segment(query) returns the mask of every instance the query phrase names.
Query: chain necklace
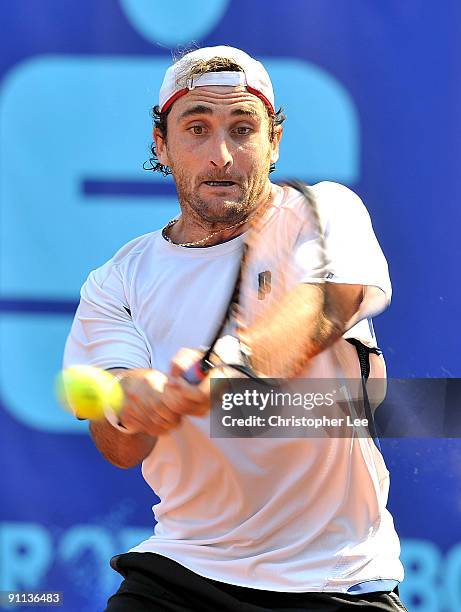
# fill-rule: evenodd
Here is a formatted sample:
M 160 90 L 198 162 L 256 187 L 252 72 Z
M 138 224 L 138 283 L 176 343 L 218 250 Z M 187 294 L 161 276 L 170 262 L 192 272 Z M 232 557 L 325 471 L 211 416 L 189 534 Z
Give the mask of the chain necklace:
M 169 236 L 168 232 L 178 221 L 178 219 L 174 219 L 168 222 L 168 224 L 163 228 L 162 232 L 162 236 L 170 243 L 176 246 L 185 247 L 189 247 L 200 246 L 215 236 L 223 232 L 228 231 L 235 228 L 240 226 L 247 222 L 249 219 L 247 218 L 239 222 L 226 228 L 213 232 L 204 238 L 203 239 L 191 242 L 179 243 L 174 242 Z
M 202 239 L 193 242 L 177 243 L 172 240 L 168 235 L 168 231 L 178 222 L 179 218 L 172 219 L 162 230 L 162 235 L 165 240 L 171 244 L 181 247 L 188 247 L 201 246 L 209 240 L 220 233 L 228 231 L 238 227 L 246 223 L 256 217 L 263 215 L 269 206 L 271 199 L 271 194 L 263 206 L 258 207 L 255 211 L 246 218 L 226 228 L 213 232 Z

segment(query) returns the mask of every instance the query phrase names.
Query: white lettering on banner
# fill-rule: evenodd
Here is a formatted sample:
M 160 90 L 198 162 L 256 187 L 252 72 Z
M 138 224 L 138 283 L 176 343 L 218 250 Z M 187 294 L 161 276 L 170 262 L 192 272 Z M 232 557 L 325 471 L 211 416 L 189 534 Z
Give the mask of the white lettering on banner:
M 92 568 L 96 568 L 92 581 L 94 588 L 106 592 L 115 591 L 120 582 L 120 576 L 109 567 L 110 556 L 125 551 L 152 535 L 152 529 L 129 527 L 113 531 L 97 524 L 76 525 L 64 531 L 57 537 L 58 530 L 55 526 L 50 529 L 35 523 L 5 522 L 0 524 L 0 590 L 45 590 L 54 586 L 47 583 L 49 571 L 53 570 L 53 579 L 55 583 L 57 571 L 78 588 L 82 573 L 79 569 L 83 555 L 89 552 L 96 562 Z M 402 559 L 405 569 L 405 579 L 400 588 L 401 598 L 411 612 L 459 612 L 461 608 L 461 542 L 456 544 L 442 556 L 440 549 L 432 541 L 416 539 L 402 539 Z
M 115 532 L 99 525 L 94 524 L 76 525 L 62 532 L 59 538 L 55 537 L 56 527 L 51 530 L 36 523 L 6 522 L 0 524 L 0 590 L 46 590 L 48 572 L 53 568 L 53 574 L 59 568 L 63 577 L 71 576 L 71 580 L 78 586 L 82 574 L 87 568 L 79 568 L 83 556 L 88 552 L 95 560 L 96 574 L 92 577 L 94 588 L 107 592 L 117 589 L 121 577 L 109 567 L 109 561 L 112 556 L 125 551 L 153 535 L 153 529 L 144 529 L 133 527 L 126 527 Z M 89 578 L 85 574 L 84 581 Z
M 452 602 L 446 604 L 450 606 L 445 608 L 440 600 L 445 599 L 446 590 L 444 582 L 440 582 L 440 579 L 446 578 L 446 568 L 441 556 L 440 551 L 434 543 L 424 540 L 402 540 L 402 551 L 401 558 L 405 571 L 405 578 L 400 588 L 400 593 L 402 600 L 409 610 L 417 612 L 440 612 L 443 608 L 450 612 L 455 612 L 460 609 L 452 606 Z M 456 579 L 461 581 L 461 575 Z
M 450 549 L 446 556 L 445 569 L 446 574 L 445 581 L 447 593 L 446 594 L 447 599 L 454 610 L 461 610 L 461 542 Z
M 9 590 L 37 590 L 44 581 L 48 570 L 52 563 L 52 550 L 51 539 L 46 528 L 40 525 L 32 523 L 5 522 L 0 524 L 0 591 Z
M 68 564 L 75 565 L 78 569 L 78 561 L 86 552 L 90 551 L 95 559 L 98 567 L 102 567 L 107 566 L 108 561 L 116 552 L 112 534 L 107 530 L 95 525 L 82 525 L 73 527 L 64 534 L 59 543 L 58 550 L 58 557 Z M 113 583 L 113 578 L 110 573 L 105 572 L 96 577 L 97 583 L 100 588 L 105 591 L 109 591 Z

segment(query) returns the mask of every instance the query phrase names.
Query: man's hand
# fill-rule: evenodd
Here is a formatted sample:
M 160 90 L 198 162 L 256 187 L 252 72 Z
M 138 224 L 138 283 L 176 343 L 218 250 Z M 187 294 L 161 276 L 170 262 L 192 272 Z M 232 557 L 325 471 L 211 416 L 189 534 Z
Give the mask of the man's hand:
M 177 412 L 170 410 L 163 400 L 164 396 L 164 388 L 167 378 L 164 374 L 152 369 L 135 369 L 129 370 L 125 374 L 122 370 L 123 377 L 119 380 L 125 395 L 125 401 L 119 416 L 120 422 L 132 433 L 142 433 L 157 436 L 164 434 L 179 424 L 182 416 Z
M 202 353 L 196 350 L 183 348 L 176 354 L 171 364 L 170 374 L 163 388 L 162 401 L 170 410 L 178 416 L 186 414 L 194 416 L 202 416 L 210 410 L 210 386 L 209 377 L 207 377 L 198 385 L 193 385 L 186 382 L 182 376 L 184 372 L 188 369 L 202 357 Z
M 210 388 L 210 379 L 235 376 L 235 372 L 229 372 L 226 367 L 212 369 L 206 378 L 198 385 L 193 385 L 184 380 L 183 373 L 202 357 L 202 353 L 197 350 L 181 348 L 171 362 L 170 372 L 168 377 L 156 370 L 144 369 L 128 370 L 120 381 L 126 396 L 126 400 L 120 415 L 120 422 L 129 429 L 130 433 L 144 433 L 154 436 L 165 434 L 179 424 L 184 415 L 197 416 L 204 416 L 211 409 Z

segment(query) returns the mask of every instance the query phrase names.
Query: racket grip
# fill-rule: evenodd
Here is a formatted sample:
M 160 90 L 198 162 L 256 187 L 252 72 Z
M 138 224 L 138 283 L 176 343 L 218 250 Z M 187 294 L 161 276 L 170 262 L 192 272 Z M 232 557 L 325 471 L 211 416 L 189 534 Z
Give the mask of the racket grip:
M 206 376 L 209 367 L 206 367 L 206 361 L 204 364 L 202 360 L 199 360 L 190 367 L 184 372 L 182 376 L 188 383 L 193 384 L 199 384 Z

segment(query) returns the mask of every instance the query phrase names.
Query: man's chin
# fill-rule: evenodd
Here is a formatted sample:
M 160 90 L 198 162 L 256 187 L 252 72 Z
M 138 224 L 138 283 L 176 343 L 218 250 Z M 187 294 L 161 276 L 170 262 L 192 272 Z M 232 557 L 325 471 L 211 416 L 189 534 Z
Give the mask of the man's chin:
M 208 222 L 225 224 L 224 223 L 230 224 L 235 223 L 245 218 L 247 213 L 246 208 L 241 200 L 222 196 L 220 197 L 216 197 L 204 199 L 194 207 L 199 215 Z

